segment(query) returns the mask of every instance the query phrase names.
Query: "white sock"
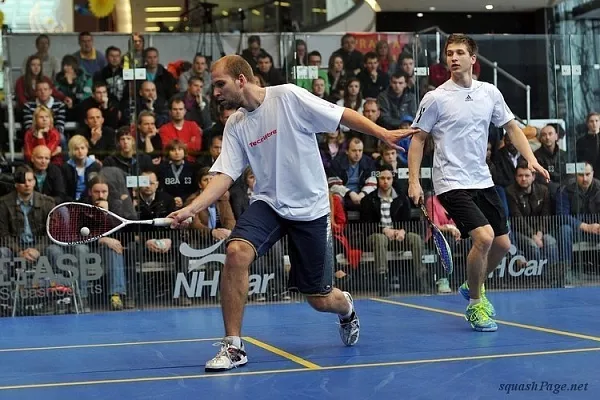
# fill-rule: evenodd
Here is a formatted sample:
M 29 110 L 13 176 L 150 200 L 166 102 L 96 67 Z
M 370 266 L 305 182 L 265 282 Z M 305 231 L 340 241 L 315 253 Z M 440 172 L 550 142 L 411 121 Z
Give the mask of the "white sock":
M 470 305 L 477 304 L 481 302 L 481 300 L 479 299 L 475 299 L 471 298 L 469 302 Z
M 352 305 L 349 301 L 348 304 L 350 305 L 350 309 L 348 313 L 346 314 L 339 314 L 341 318 L 341 319 L 346 320 L 350 318 L 354 310 Z
M 239 349 L 241 349 L 242 344 L 241 339 L 239 336 L 228 336 L 224 339 L 229 342 L 235 347 Z

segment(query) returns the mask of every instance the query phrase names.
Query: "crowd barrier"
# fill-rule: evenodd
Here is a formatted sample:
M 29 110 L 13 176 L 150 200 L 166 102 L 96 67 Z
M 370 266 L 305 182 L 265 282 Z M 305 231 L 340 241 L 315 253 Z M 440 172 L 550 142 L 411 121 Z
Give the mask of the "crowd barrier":
M 85 246 L 61 247 L 50 243 L 46 237 L 37 238 L 33 245 L 20 245 L 18 238 L 0 238 L 0 313 L 4 317 L 154 309 L 178 307 L 214 307 L 220 305 L 220 281 L 225 259 L 225 247 L 223 241 L 208 240 L 191 229 L 154 233 L 140 232 L 123 232 L 111 235 L 122 243 L 123 249 L 121 254 L 102 243 L 91 243 Z M 421 218 L 395 226 L 403 231 L 403 241 L 388 239 L 377 224 L 351 223 L 341 230 L 336 225 L 332 235 L 332 271 L 335 286 L 352 292 L 355 297 L 381 297 L 407 295 L 456 295 L 458 287 L 466 278 L 466 260 L 471 247 L 471 239 L 457 240 L 452 229 L 448 228 L 447 238 L 453 253 L 454 271 L 448 276 L 441 267 L 426 224 Z M 600 284 L 600 234 L 585 233 L 579 229 L 577 219 L 557 215 L 556 217 L 512 219 L 510 223 L 512 244 L 508 252 L 488 275 L 485 282 L 487 290 L 524 290 L 581 286 L 596 286 Z M 304 302 L 303 297 L 286 289 L 290 265 L 289 244 L 284 237 L 263 257 L 254 261 L 249 271 L 248 302 L 254 304 L 267 304 L 275 302 Z M 36 260 L 21 251 L 28 247 L 37 248 L 39 256 Z M 592 222 L 598 216 L 580 216 L 581 220 Z

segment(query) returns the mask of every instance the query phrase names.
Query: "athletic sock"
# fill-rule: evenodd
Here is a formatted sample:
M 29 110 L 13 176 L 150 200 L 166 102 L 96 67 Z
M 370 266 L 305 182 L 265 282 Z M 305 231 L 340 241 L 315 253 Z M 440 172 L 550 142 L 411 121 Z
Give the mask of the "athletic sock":
M 241 339 L 239 336 L 227 336 L 225 339 L 230 342 L 233 346 L 239 349 L 241 349 L 242 344 Z
M 346 314 L 339 314 L 340 319 L 344 320 L 345 321 L 349 320 L 352 316 L 354 312 L 354 310 L 352 304 L 349 302 L 348 302 L 351 307 L 349 312 Z
M 469 301 L 469 303 L 470 305 L 477 304 L 481 302 L 481 299 L 475 299 L 471 298 Z

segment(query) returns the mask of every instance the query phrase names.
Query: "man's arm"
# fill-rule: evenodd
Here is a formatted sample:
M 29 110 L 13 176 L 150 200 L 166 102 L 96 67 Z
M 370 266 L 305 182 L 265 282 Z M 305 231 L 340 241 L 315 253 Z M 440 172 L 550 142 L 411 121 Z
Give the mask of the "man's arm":
M 168 218 L 175 218 L 174 227 L 180 224 L 188 218 L 191 217 L 195 217 L 198 212 L 207 208 L 227 192 L 233 183 L 233 179 L 225 174 L 219 173 L 213 177 L 207 187 L 203 190 L 201 194 L 194 199 L 189 205 L 181 209 L 170 214 Z
M 408 153 L 409 184 L 408 195 L 415 205 L 417 205 L 424 201 L 423 192 L 420 183 L 420 169 L 422 161 L 425 142 L 427 137 L 427 133 L 421 130 L 412 137 Z
M 345 126 L 353 130 L 376 137 L 394 148 L 404 151 L 406 150 L 397 145 L 397 141 L 414 134 L 419 131 L 415 129 L 406 129 L 388 130 L 376 124 L 367 118 L 352 109 L 345 108 L 341 119 L 340 124 Z

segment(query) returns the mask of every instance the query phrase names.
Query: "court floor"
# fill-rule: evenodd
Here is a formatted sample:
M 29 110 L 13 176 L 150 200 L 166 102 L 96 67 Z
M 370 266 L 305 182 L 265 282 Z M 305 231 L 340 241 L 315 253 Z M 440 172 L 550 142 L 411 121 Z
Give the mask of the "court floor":
M 204 362 L 215 355 L 219 348 L 213 346 L 223 333 L 220 309 L 185 309 L 42 317 L 5 318 L 0 320 L 0 399 L 383 399 L 523 399 L 600 399 L 600 287 L 551 290 L 488 293 L 497 310 L 499 329 L 493 333 L 474 333 L 464 319 L 465 301 L 458 295 L 357 299 L 356 308 L 361 320 L 361 338 L 355 347 L 344 347 L 339 339 L 336 316 L 314 312 L 305 303 L 248 306 L 244 318 L 244 336 L 249 362 L 246 366 L 225 373 L 205 374 Z

